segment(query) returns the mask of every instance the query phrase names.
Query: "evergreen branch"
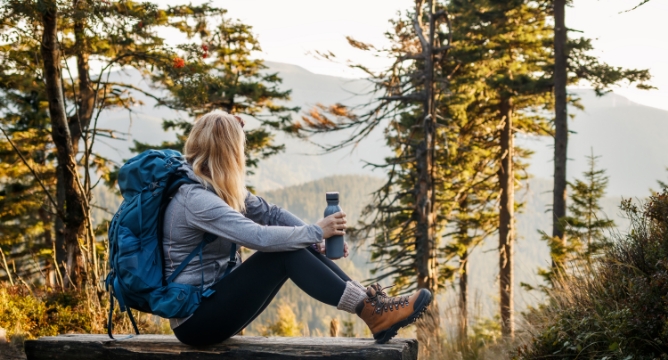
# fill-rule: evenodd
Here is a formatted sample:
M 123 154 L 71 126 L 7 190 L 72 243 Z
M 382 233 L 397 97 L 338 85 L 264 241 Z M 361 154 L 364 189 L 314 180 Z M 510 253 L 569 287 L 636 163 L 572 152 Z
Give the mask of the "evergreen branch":
M 58 207 L 57 203 L 44 184 L 34 169 L 29 164 L 27 160 L 21 152 L 2 127 L 0 127 L 0 130 L 8 141 L 14 150 L 28 169 L 29 169 L 45 193 L 48 197 L 51 203 L 54 207 L 59 217 L 64 220 L 65 218 L 64 214 L 62 213 L 60 208 Z

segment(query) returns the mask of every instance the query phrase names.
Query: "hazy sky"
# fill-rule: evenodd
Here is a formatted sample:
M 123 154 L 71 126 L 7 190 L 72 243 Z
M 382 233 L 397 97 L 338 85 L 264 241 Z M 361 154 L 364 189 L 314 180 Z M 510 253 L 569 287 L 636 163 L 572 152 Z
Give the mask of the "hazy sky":
M 316 50 L 333 52 L 343 59 L 351 59 L 376 67 L 383 66 L 388 60 L 366 56 L 348 45 L 345 39 L 348 35 L 362 41 L 381 45 L 386 43 L 383 33 L 389 29 L 388 19 L 395 17 L 398 11 L 403 11 L 414 5 L 412 0 L 341 0 L 335 1 L 307 0 L 219 0 L 213 4 L 229 10 L 229 16 L 253 26 L 263 49 L 262 57 L 267 60 L 297 64 L 313 72 L 338 76 L 355 77 L 362 76 L 343 65 L 317 59 L 312 55 Z M 568 28 L 583 31 L 585 36 L 595 39 L 596 54 L 612 65 L 634 68 L 649 68 L 654 78 L 652 83 L 658 90 L 644 91 L 623 87 L 615 91 L 636 102 L 668 110 L 668 29 L 666 17 L 668 13 L 668 1 L 654 0 L 631 12 L 619 13 L 631 8 L 642 0 L 575 0 L 573 7 L 567 10 L 566 20 Z M 158 0 L 165 5 L 169 0 Z

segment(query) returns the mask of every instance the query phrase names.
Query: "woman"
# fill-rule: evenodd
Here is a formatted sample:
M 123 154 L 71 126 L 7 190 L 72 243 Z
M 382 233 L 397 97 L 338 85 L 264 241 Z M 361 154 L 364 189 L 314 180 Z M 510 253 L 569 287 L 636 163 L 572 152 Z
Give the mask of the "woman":
M 183 343 L 195 346 L 202 346 L 221 342 L 242 330 L 265 309 L 287 279 L 291 279 L 295 284 L 313 298 L 344 311 L 356 314 L 364 320 L 379 343 L 384 343 L 396 335 L 398 329 L 411 323 L 422 313 L 431 300 L 430 291 L 423 289 L 410 296 L 390 298 L 377 284 L 366 288 L 351 279 L 333 262 L 313 248 L 322 248 L 323 238 L 344 234 L 346 216 L 342 211 L 320 220 L 315 224 L 309 226 L 292 214 L 249 193 L 245 187 L 245 136 L 242 119 L 216 110 L 201 117 L 195 124 L 187 140 L 184 151 L 188 165 L 183 169 L 196 183 L 181 186 L 166 209 L 163 232 L 164 236 L 165 278 L 169 276 L 198 244 L 206 232 L 219 237 L 203 249 L 202 264 L 197 257 L 176 277 L 175 282 L 208 287 L 215 291 L 211 296 L 202 299 L 200 306 L 189 318 L 169 320 L 177 338 Z M 226 268 L 232 242 L 258 251 L 220 280 Z

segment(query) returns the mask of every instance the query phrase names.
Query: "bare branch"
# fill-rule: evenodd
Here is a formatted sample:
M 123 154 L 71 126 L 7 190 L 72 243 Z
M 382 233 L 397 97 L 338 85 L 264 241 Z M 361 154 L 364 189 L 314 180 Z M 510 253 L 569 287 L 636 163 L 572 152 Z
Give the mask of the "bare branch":
M 437 54 L 444 51 L 448 50 L 452 48 L 452 46 L 448 45 L 444 46 L 438 47 L 433 48 L 433 53 Z
M 379 98 L 380 100 L 389 101 L 412 101 L 421 102 L 425 100 L 425 98 L 423 94 L 409 94 L 407 95 L 400 95 L 383 97 Z
M 619 12 L 620 14 L 622 13 L 626 13 L 635 10 L 649 2 L 651 0 L 643 0 L 641 3 L 632 8 L 631 9 Z
M 419 39 L 423 50 L 423 54 L 429 47 L 429 43 L 425 37 L 423 32 L 421 19 L 422 13 L 422 9 L 423 1 L 419 0 L 420 1 L 416 1 L 416 8 L 415 17 L 413 23 L 414 29 Z
M 422 59 L 424 58 L 424 54 L 409 54 L 407 55 L 401 56 L 397 59 L 400 61 L 413 60 L 417 60 Z

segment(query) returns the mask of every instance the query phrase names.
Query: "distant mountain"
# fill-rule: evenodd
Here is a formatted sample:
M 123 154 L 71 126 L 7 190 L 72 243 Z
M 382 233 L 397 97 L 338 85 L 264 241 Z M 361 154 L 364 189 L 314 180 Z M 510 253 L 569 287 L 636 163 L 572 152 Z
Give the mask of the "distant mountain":
M 594 153 L 601 156 L 601 166 L 607 169 L 610 176 L 610 194 L 639 197 L 644 197 L 649 187 L 656 187 L 656 179 L 668 179 L 665 169 L 668 164 L 668 122 L 668 112 L 634 103 L 614 92 L 598 98 L 591 90 L 571 90 L 580 99 L 586 110 L 568 109 L 575 118 L 570 121 L 569 158 L 568 172 L 569 178 L 580 174 L 586 167 L 585 157 L 593 149 Z M 287 151 L 262 162 L 255 175 L 250 180 L 258 190 L 275 189 L 333 175 L 356 174 L 383 176 L 381 172 L 373 172 L 363 161 L 377 163 L 390 154 L 379 129 L 357 147 L 321 156 L 314 156 L 320 152 L 318 146 L 279 134 L 276 141 L 286 144 Z M 291 105 L 301 106 L 304 112 L 318 103 L 329 104 L 337 103 L 360 104 L 370 99 L 371 84 L 364 80 L 353 80 L 315 74 L 295 65 L 267 62 L 270 71 L 279 73 L 283 80 L 283 88 L 292 90 Z M 145 104 L 133 108 L 132 115 L 125 111 L 103 112 L 99 127 L 130 133 L 124 140 L 101 138 L 96 151 L 117 161 L 130 157 L 131 139 L 157 143 L 174 137 L 173 133 L 164 132 L 161 127 L 162 119 L 187 118 L 182 114 L 163 108 L 155 108 L 155 101 L 140 94 L 134 95 Z M 553 171 L 551 138 L 525 137 L 518 135 L 517 142 L 535 151 L 529 171 L 537 178 L 551 178 Z M 159 90 L 153 89 L 133 70 L 112 73 L 112 80 L 124 79 L 150 92 L 159 93 Z M 333 144 L 347 136 L 339 133 L 316 137 L 312 141 L 318 144 Z
M 570 179 L 581 174 L 587 167 L 586 157 L 593 150 L 595 155 L 601 156 L 599 165 L 607 170 L 610 177 L 609 193 L 619 196 L 636 197 L 647 197 L 649 188 L 657 188 L 656 179 L 668 179 L 667 169 L 668 160 L 668 111 L 637 104 L 617 94 L 611 93 L 599 98 L 590 90 L 572 90 L 571 93 L 581 98 L 584 110 L 569 108 L 569 112 L 575 117 L 568 122 L 572 133 L 569 138 L 568 157 L 568 175 Z M 553 174 L 553 142 L 552 138 L 532 139 L 525 138 L 517 141 L 535 151 L 531 161 L 530 174 L 540 178 L 550 178 Z
M 364 168 L 363 160 L 376 163 L 381 162 L 384 156 L 389 155 L 389 151 L 383 146 L 384 142 L 381 131 L 375 131 L 368 140 L 356 147 L 321 156 L 315 156 L 322 152 L 319 147 L 311 143 L 281 134 L 276 135 L 276 142 L 286 144 L 286 152 L 262 162 L 249 181 L 259 190 L 269 190 L 302 183 L 327 176 L 343 174 L 358 174 L 373 175 L 372 169 Z M 107 111 L 100 116 L 99 128 L 112 129 L 119 132 L 119 139 L 98 138 L 95 152 L 119 162 L 132 156 L 129 150 L 135 140 L 157 144 L 165 140 L 173 140 L 175 133 L 162 131 L 162 119 L 189 119 L 185 114 L 160 107 L 155 107 L 156 100 L 134 91 L 134 97 L 144 105 L 132 107 L 132 113 L 124 110 Z M 329 104 L 340 102 L 351 104 L 363 102 L 368 96 L 360 95 L 370 91 L 370 85 L 365 80 L 353 80 L 315 74 L 295 65 L 267 62 L 270 72 L 278 72 L 283 80 L 283 89 L 292 89 L 290 105 L 299 106 L 306 111 L 318 103 Z M 159 94 L 161 90 L 153 89 L 135 70 L 125 70 L 111 74 L 111 81 L 122 81 L 130 83 L 149 93 Z M 320 145 L 335 144 L 346 138 L 345 132 L 313 137 L 312 141 Z M 258 125 L 250 118 L 247 126 L 251 128 Z

